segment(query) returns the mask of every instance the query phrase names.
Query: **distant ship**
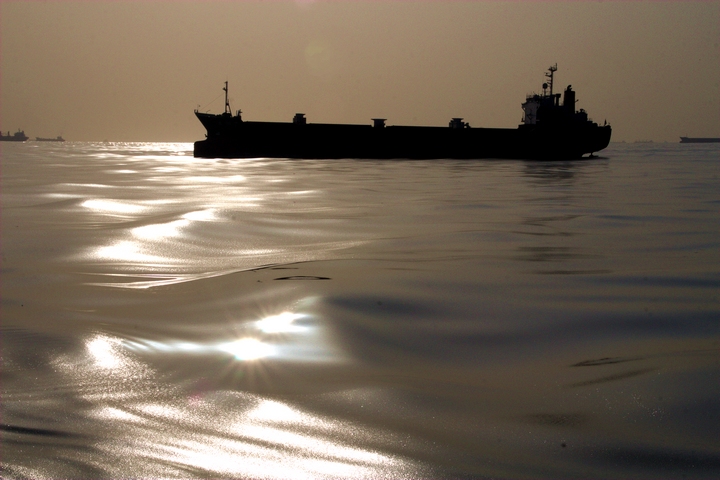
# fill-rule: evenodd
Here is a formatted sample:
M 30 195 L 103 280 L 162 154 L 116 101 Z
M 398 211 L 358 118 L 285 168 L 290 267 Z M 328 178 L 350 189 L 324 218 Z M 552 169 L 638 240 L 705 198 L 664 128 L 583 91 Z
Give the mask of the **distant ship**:
M 12 136 L 9 130 L 7 135 L 2 135 L 1 131 L 0 134 L 0 141 L 8 141 L 23 142 L 27 140 L 28 140 L 28 138 L 24 133 L 24 131 L 20 130 L 14 134 Z
M 36 141 L 49 142 L 65 142 L 65 140 L 61 137 L 63 136 L 58 136 L 55 138 L 48 138 L 36 137 Z
M 680 137 L 680 143 L 720 143 L 720 137 Z
M 611 127 L 606 124 L 601 126 L 591 121 L 583 109 L 575 110 L 575 93 L 569 85 L 563 94 L 553 93 L 553 77 L 558 67 L 554 64 L 545 75 L 548 80 L 542 86 L 542 94 L 528 95 L 522 106 L 524 112 L 523 123 L 516 128 L 473 128 L 461 118 L 453 118 L 447 127 L 405 126 L 385 126 L 385 119 L 373 119 L 373 125 L 326 124 L 308 123 L 303 113 L 296 113 L 292 122 L 265 122 L 243 121 L 239 110 L 233 116 L 228 99 L 228 82 L 225 82 L 225 111 L 221 114 L 202 113 L 195 109 L 195 114 L 207 131 L 206 139 L 194 143 L 194 156 L 205 158 L 250 158 L 254 157 L 297 158 L 440 159 L 508 158 L 519 159 L 578 159 L 587 154 L 591 155 L 607 147 L 611 137 Z

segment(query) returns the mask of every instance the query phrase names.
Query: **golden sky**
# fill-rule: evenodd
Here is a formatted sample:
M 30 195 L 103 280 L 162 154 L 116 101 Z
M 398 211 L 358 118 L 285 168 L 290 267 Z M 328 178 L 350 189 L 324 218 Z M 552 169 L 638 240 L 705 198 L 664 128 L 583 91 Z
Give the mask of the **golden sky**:
M 69 140 L 162 141 L 191 141 L 203 139 L 205 133 L 192 110 L 219 112 L 223 110 L 222 85 L 229 80 L 232 109 L 242 109 L 245 120 L 290 121 L 295 112 L 305 112 L 309 122 L 369 123 L 372 117 L 388 118 L 387 124 L 446 125 L 451 117 L 463 117 L 474 127 L 514 127 L 521 121 L 524 95 L 540 90 L 548 66 L 557 63 L 556 92 L 572 83 L 581 107 L 597 122 L 613 124 L 613 140 L 679 141 L 679 136 L 720 136 L 720 1 L 610 1 L 598 2 L 516 1 L 244 1 L 4 1 L 0 2 L 0 130 L 24 129 L 28 137 L 62 135 Z

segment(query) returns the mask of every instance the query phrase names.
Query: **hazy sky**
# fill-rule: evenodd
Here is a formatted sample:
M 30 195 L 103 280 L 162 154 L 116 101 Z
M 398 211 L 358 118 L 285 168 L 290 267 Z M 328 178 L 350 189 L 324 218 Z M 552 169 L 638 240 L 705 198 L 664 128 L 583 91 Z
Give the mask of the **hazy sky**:
M 192 110 L 222 112 L 222 85 L 229 80 L 232 109 L 242 109 L 245 120 L 290 121 L 295 112 L 305 112 L 310 122 L 370 123 L 370 118 L 385 117 L 389 124 L 446 125 L 451 117 L 463 117 L 474 127 L 515 127 L 523 117 L 520 105 L 528 93 L 540 90 L 546 68 L 557 62 L 556 83 L 558 90 L 572 84 L 580 103 L 595 121 L 613 124 L 613 140 L 678 141 L 678 136 L 720 136 L 720 1 L 629 2 L 351 1 L 153 1 L 0 1 L 0 128 L 5 132 L 22 128 L 29 137 L 63 135 L 67 140 L 190 141 L 203 139 L 205 132 Z

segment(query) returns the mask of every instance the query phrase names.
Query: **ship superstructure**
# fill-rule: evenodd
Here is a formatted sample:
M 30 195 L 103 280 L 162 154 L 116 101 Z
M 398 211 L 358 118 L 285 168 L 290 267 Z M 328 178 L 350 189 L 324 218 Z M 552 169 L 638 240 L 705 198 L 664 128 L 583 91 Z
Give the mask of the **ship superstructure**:
M 557 70 L 557 65 L 551 66 L 546 74 L 547 82 L 542 85 L 542 94 L 535 93 L 527 96 L 525 101 L 522 106 L 524 112 L 523 125 L 535 125 L 545 123 L 561 124 L 564 123 L 573 123 L 582 124 L 589 121 L 588 116 L 584 109 L 575 110 L 576 96 L 570 84 L 562 94 L 562 104 L 560 103 L 561 93 L 553 93 L 554 74 Z

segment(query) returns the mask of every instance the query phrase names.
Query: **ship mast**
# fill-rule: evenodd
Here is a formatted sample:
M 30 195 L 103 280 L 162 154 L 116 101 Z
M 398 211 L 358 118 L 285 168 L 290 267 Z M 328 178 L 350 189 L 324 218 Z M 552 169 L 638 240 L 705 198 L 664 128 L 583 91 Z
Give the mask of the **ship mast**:
M 225 81 L 225 85 L 223 89 L 225 93 L 225 108 L 224 112 L 228 114 L 232 114 L 229 103 L 228 96 L 228 81 Z
M 550 67 L 549 68 L 549 72 L 544 75 L 549 79 L 548 83 L 550 96 L 554 95 L 553 94 L 553 75 L 556 70 L 557 72 L 557 64 L 554 65 Z

